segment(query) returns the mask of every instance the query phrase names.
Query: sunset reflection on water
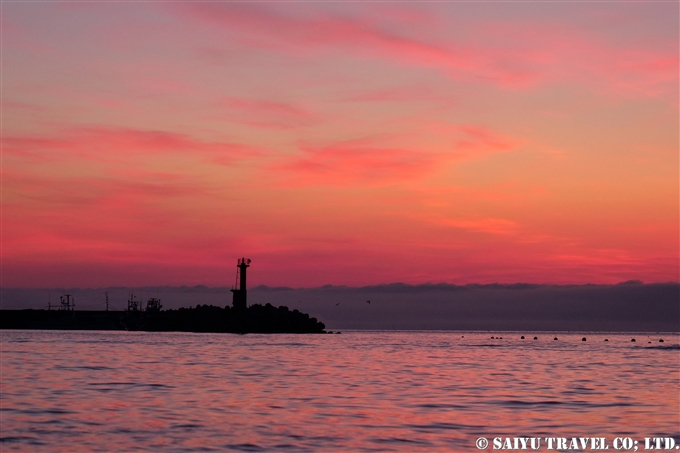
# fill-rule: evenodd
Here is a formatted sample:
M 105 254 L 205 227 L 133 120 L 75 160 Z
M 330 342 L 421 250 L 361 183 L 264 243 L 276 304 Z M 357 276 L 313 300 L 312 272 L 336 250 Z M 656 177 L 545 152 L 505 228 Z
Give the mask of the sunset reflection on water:
M 341 335 L 255 335 L 101 332 L 2 331 L 2 451 L 10 451 L 358 451 L 476 451 L 474 439 L 513 436 L 591 436 L 606 437 L 629 436 L 640 441 L 650 436 L 680 437 L 679 371 L 679 336 L 672 334 L 557 334 L 515 332 L 345 332 Z

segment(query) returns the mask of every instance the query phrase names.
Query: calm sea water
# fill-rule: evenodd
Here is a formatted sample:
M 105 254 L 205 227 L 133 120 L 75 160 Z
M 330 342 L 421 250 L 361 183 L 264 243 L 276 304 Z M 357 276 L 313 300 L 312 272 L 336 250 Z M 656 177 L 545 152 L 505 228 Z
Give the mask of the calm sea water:
M 611 441 L 619 435 L 640 439 L 653 436 L 680 437 L 680 348 L 677 334 L 610 334 L 430 332 L 345 332 L 341 335 L 256 335 L 100 332 L 1 331 L 1 450 L 41 452 L 148 451 L 180 452 L 189 451 L 396 451 L 401 452 L 474 451 L 477 437 L 518 436 L 602 436 Z

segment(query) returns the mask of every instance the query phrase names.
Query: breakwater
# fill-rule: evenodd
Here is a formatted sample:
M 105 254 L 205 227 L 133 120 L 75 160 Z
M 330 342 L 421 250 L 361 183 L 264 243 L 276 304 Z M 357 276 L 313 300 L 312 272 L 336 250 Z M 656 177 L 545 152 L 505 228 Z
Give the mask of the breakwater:
M 257 304 L 244 308 L 220 307 L 209 305 L 199 305 L 195 307 L 155 312 L 133 311 L 77 311 L 55 310 L 1 310 L 0 329 L 82 330 L 106 330 L 203 332 L 226 333 L 324 333 L 325 325 L 307 314 L 284 306 L 276 307 L 270 304 L 262 305 Z

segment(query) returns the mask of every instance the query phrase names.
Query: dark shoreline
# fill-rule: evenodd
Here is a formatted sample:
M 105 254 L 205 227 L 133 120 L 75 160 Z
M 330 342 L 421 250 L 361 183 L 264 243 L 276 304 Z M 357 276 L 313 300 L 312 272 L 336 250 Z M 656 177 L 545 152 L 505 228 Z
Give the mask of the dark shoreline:
M 313 314 L 332 330 L 470 330 L 499 331 L 551 331 L 680 332 L 680 283 L 659 283 L 645 284 L 632 282 L 617 285 L 464 285 L 414 285 L 396 284 L 365 287 L 274 288 L 256 287 L 248 290 L 249 301 L 256 304 L 284 305 L 301 312 Z M 105 310 L 105 293 L 111 301 L 110 308 L 123 311 L 132 290 L 120 287 L 101 288 L 20 289 L 0 288 L 0 308 L 18 310 L 27 308 L 44 309 L 59 303 L 59 295 L 69 293 L 76 299 L 76 310 Z M 223 287 L 168 287 L 134 287 L 134 291 L 144 303 L 150 297 L 162 298 L 163 310 L 207 304 L 223 307 L 232 303 L 226 296 L 228 289 Z
M 296 310 L 289 310 L 286 306 L 275 307 L 270 304 L 262 305 L 256 304 L 243 309 L 205 305 L 199 305 L 193 308 L 184 308 L 155 312 L 133 311 L 92 311 L 40 310 L 29 309 L 21 310 L 0 310 L 0 329 L 69 330 L 104 330 L 119 331 L 184 332 L 239 333 L 325 333 L 325 325 L 307 314 Z

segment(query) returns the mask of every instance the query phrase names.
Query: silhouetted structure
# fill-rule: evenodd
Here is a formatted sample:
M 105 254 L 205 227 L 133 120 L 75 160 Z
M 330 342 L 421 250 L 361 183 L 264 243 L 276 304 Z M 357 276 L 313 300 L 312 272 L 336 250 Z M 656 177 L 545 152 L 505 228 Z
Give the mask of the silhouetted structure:
M 161 302 L 159 298 L 149 298 L 147 302 L 146 311 L 152 313 L 156 312 L 156 313 L 161 311 L 162 306 L 160 302 Z
M 275 307 L 270 304 L 255 304 L 243 309 L 235 309 L 229 306 L 225 307 L 198 305 L 193 308 L 182 308 L 175 310 L 148 311 L 144 310 L 130 311 L 73 311 L 67 312 L 60 310 L 1 310 L 0 329 L 82 330 L 117 330 L 165 332 L 172 331 L 230 333 L 325 333 L 325 325 L 307 314 L 289 308 L 285 306 Z
M 74 304 L 72 294 L 61 296 L 62 310 L 57 311 L 43 310 L 1 310 L 0 329 L 88 330 L 119 330 L 164 332 L 171 331 L 229 333 L 325 333 L 325 325 L 317 319 L 295 309 L 291 311 L 285 306 L 275 307 L 268 303 L 264 306 L 260 304 L 247 305 L 246 272 L 251 260 L 243 258 L 237 260 L 236 285 L 230 290 L 233 294 L 233 307 L 219 307 L 199 304 L 194 308 L 162 311 L 160 298 L 149 298 L 145 310 L 140 302 L 131 292 L 128 301 L 127 310 L 123 312 L 108 311 L 108 294 L 106 294 L 106 311 L 74 311 Z M 70 313 L 63 313 L 64 309 Z
M 245 309 L 247 305 L 246 269 L 249 267 L 251 260 L 249 259 L 242 258 L 237 260 L 237 266 L 236 285 L 230 290 L 233 294 L 233 300 L 232 304 L 234 309 Z M 236 286 L 238 283 L 238 289 Z
M 75 309 L 75 304 L 73 296 L 70 294 L 66 294 L 60 297 L 61 306 L 61 310 L 68 311 L 74 311 Z
M 133 293 L 131 293 L 129 298 L 128 303 L 127 311 L 132 312 L 142 311 L 141 310 L 141 306 L 140 302 L 136 299 Z

